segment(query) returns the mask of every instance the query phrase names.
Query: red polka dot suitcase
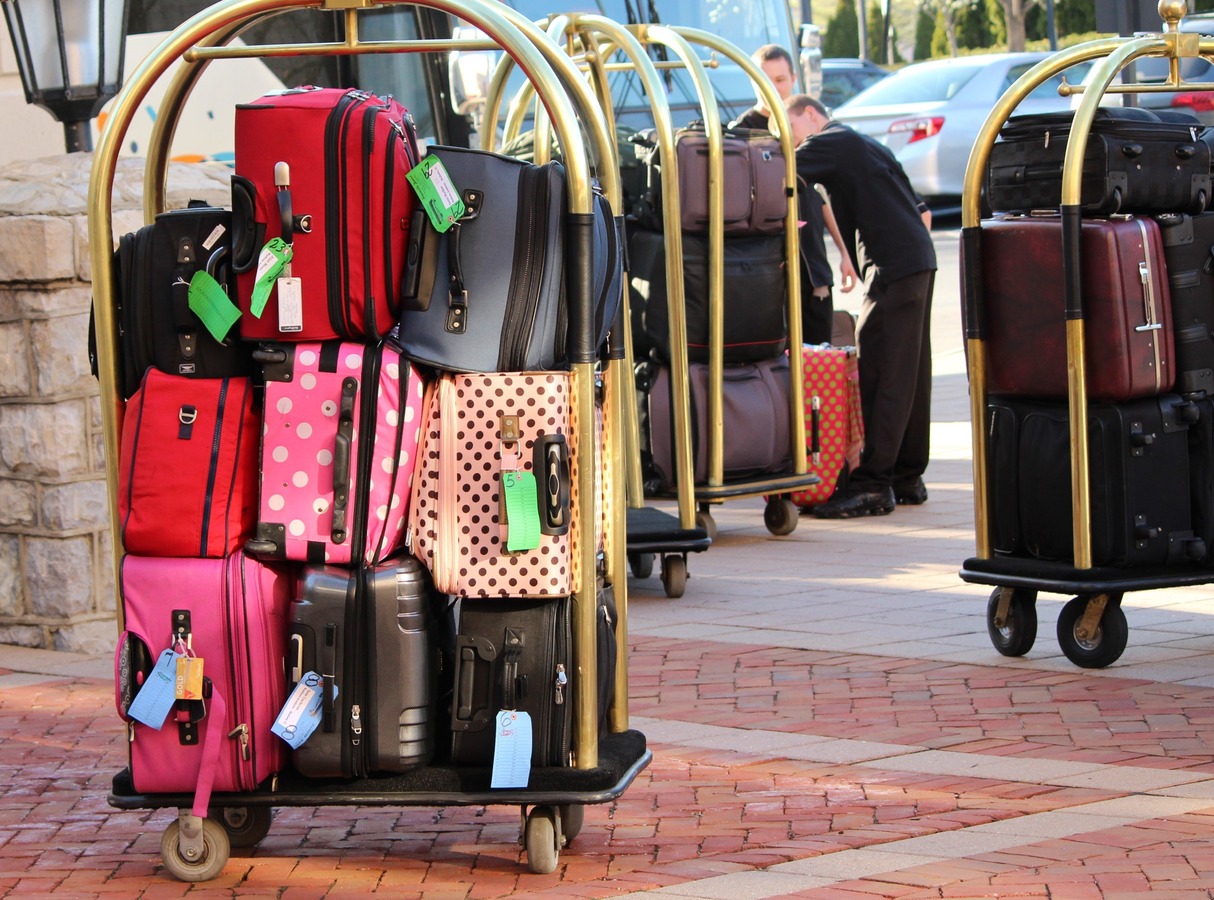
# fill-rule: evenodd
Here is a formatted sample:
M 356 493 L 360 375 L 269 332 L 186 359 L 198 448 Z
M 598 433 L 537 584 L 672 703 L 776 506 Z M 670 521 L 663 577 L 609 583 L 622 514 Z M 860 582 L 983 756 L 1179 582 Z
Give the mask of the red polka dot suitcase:
M 791 495 L 790 499 L 799 506 L 812 506 L 826 501 L 834 491 L 845 467 L 856 468 L 864 440 L 859 389 L 857 352 L 855 347 L 837 347 L 826 345 L 803 345 L 803 378 L 805 397 L 805 416 L 809 471 L 820 476 L 821 482 Z
M 306 561 L 315 564 L 381 563 L 402 547 L 420 426 L 424 388 L 421 376 L 390 340 L 376 346 L 333 341 L 295 344 L 267 344 L 257 353 L 264 363 L 265 394 L 258 524 L 255 537 L 245 548 L 258 556 Z
M 443 374 L 428 393 L 424 428 L 410 512 L 410 534 L 414 553 L 431 570 L 437 590 L 454 596 L 531 598 L 563 596 L 571 592 L 573 581 L 570 485 L 577 479 L 576 430 L 571 427 L 570 375 L 563 371 L 494 374 Z M 535 475 L 535 496 L 512 506 L 501 488 L 521 472 Z

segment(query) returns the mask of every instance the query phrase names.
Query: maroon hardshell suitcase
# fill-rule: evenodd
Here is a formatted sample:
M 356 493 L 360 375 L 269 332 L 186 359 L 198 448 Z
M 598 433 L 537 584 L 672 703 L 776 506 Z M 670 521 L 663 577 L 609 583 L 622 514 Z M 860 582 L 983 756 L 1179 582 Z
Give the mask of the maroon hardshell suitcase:
M 1157 223 L 1149 217 L 1117 217 L 1082 221 L 1081 265 L 1087 393 L 1090 400 L 1113 403 L 1169 392 L 1175 381 L 1174 342 L 1170 294 L 1163 247 Z M 980 236 L 982 280 L 987 351 L 987 389 L 992 394 L 1050 399 L 1067 398 L 1067 351 L 1061 219 L 1057 216 L 1014 216 L 984 220 Z

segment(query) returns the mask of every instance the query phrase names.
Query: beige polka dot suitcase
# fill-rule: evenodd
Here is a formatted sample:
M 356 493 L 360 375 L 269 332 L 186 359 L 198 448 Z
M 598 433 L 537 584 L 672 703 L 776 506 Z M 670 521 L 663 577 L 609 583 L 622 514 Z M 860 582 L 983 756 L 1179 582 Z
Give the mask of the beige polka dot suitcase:
M 570 485 L 576 482 L 575 430 L 570 425 L 570 375 L 563 371 L 493 374 L 442 374 L 430 389 L 410 511 L 410 533 L 413 551 L 430 570 L 439 591 L 456 596 L 531 598 L 564 596 L 572 590 Z M 511 505 L 501 488 L 519 472 L 535 475 L 536 493 L 527 504 Z
M 380 563 L 402 548 L 420 427 L 424 388 L 421 376 L 390 340 L 376 346 L 332 341 L 294 344 L 264 344 L 258 354 L 264 364 L 265 394 L 258 523 L 255 537 L 245 548 L 256 555 L 322 564 Z

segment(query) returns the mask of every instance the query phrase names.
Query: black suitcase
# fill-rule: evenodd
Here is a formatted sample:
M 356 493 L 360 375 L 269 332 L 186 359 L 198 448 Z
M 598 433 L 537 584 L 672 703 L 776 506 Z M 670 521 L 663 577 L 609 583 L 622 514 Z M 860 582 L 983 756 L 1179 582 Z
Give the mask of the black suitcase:
M 452 743 L 451 762 L 463 766 L 492 766 L 495 744 L 495 720 L 499 710 L 526 710 L 532 721 L 532 766 L 553 767 L 570 765 L 572 715 L 570 602 L 566 597 L 555 600 L 464 599 L 460 602 L 455 649 L 454 686 L 451 710 Z
M 146 368 L 153 367 L 168 373 L 190 377 L 227 377 L 251 374 L 251 348 L 238 340 L 238 325 L 234 325 L 222 343 L 216 340 L 188 304 L 189 282 L 197 270 L 206 270 L 227 291 L 231 281 L 230 264 L 231 213 L 193 200 L 188 208 L 160 213 L 151 224 L 121 238 L 115 255 L 116 297 L 122 361 L 121 379 L 125 398 L 136 391 Z
M 1211 138 L 1202 134 L 1204 127 L 1195 120 L 1165 121 L 1150 110 L 1126 107 L 1098 109 L 1085 149 L 1080 200 L 1085 213 L 1102 216 L 1117 213 L 1202 212 L 1211 201 Z M 1000 132 L 1000 138 L 992 145 L 988 169 L 987 200 L 994 211 L 1025 211 L 1060 206 L 1062 169 L 1074 113 L 1067 112 L 1011 117 Z
M 295 770 L 308 777 L 361 777 L 376 772 L 403 772 L 430 762 L 434 747 L 434 655 L 429 626 L 429 582 L 422 566 L 413 556 L 402 556 L 375 568 L 348 569 L 329 566 L 305 567 L 297 599 L 291 604 L 288 673 L 292 686 L 310 671 L 323 676 L 322 721 L 313 734 L 292 754 Z
M 724 358 L 726 363 L 752 362 L 781 356 L 787 347 L 784 235 L 726 237 L 724 245 Z M 630 302 L 643 311 L 643 328 L 647 340 L 663 359 L 670 359 L 666 277 L 665 236 L 661 233 L 634 228 L 629 239 L 629 270 Z M 708 238 L 685 234 L 682 238 L 686 326 L 689 359 L 694 362 L 708 362 L 709 319 Z
M 1170 287 L 1175 348 L 1176 391 L 1185 394 L 1201 391 L 1214 394 L 1214 211 L 1194 216 L 1176 213 L 1157 216 L 1164 248 Z
M 1118 404 L 1091 405 L 1088 420 L 1091 545 L 1093 566 L 1147 567 L 1197 562 L 1206 554 L 1205 543 L 1194 534 L 1190 498 L 1190 427 L 1199 419 L 1198 405 L 1172 394 Z M 993 547 L 997 553 L 1066 561 L 1073 560 L 1069 415 L 1066 403 L 988 398 L 988 423 Z

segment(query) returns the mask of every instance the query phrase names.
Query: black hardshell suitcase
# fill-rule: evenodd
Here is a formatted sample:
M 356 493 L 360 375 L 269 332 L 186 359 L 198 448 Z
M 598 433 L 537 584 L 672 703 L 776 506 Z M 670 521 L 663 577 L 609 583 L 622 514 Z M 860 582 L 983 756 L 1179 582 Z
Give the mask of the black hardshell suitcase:
M 330 566 L 305 567 L 296 600 L 291 604 L 288 674 L 292 686 L 310 671 L 321 675 L 325 689 L 321 725 L 293 754 L 294 769 L 309 777 L 361 777 L 376 772 L 403 772 L 429 763 L 434 750 L 434 650 L 429 629 L 429 582 L 424 569 L 414 557 L 405 555 L 374 568 L 348 569 Z
M 525 710 L 532 718 L 532 765 L 539 768 L 570 765 L 573 694 L 569 683 L 572 640 L 569 600 L 464 599 L 460 601 L 455 649 L 454 681 L 451 714 L 453 764 L 467 766 L 491 766 L 494 758 L 496 713 L 509 709 Z
M 1214 395 L 1214 211 L 1194 216 L 1177 213 L 1157 216 L 1164 249 L 1171 295 L 1173 328 L 1175 339 L 1175 391 L 1184 394 L 1203 391 Z
M 1165 120 L 1150 110 L 1129 107 L 1099 109 L 1085 148 L 1080 202 L 1086 214 L 1107 215 L 1118 213 L 1202 212 L 1211 201 L 1211 140 L 1197 120 Z M 999 140 L 992 144 L 988 168 L 987 199 L 993 211 L 1024 211 L 1059 207 L 1061 200 L 1062 169 L 1073 117 L 1071 111 L 1011 117 L 1001 131 Z
M 237 324 L 221 343 L 215 339 L 188 305 L 189 282 L 195 273 L 204 269 L 228 292 L 230 283 L 231 212 L 192 200 L 189 207 L 160 213 L 153 223 L 120 238 L 115 257 L 117 311 L 122 359 L 121 381 L 124 397 L 128 398 L 137 390 L 145 371 L 151 367 L 176 375 L 213 378 L 247 375 L 252 371 L 251 348 L 239 341 Z
M 1194 534 L 1190 497 L 1190 429 L 1200 415 L 1197 405 L 1174 394 L 1121 403 L 1089 406 L 1088 441 L 1092 564 L 1098 566 L 1143 567 L 1193 563 L 1206 554 L 1205 542 Z M 1069 415 L 1066 403 L 989 397 L 987 406 L 992 497 L 993 547 L 999 554 L 1068 561 L 1073 559 Z

